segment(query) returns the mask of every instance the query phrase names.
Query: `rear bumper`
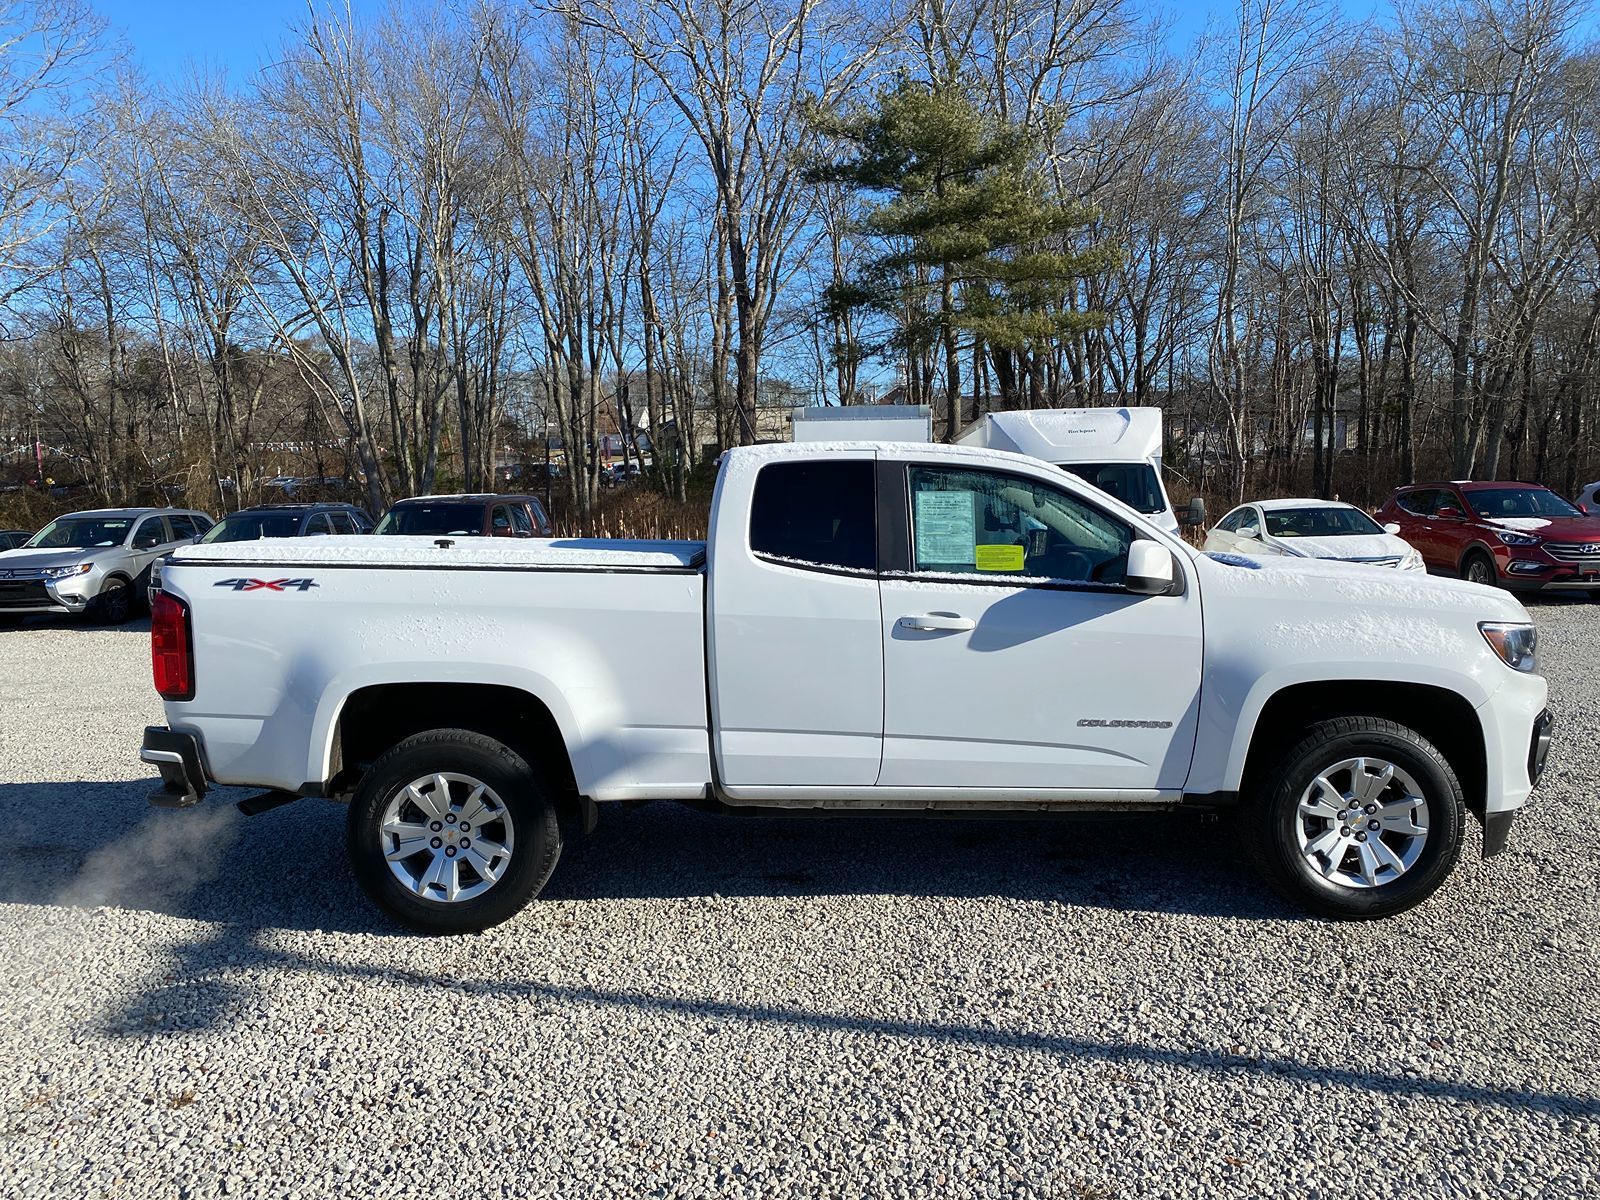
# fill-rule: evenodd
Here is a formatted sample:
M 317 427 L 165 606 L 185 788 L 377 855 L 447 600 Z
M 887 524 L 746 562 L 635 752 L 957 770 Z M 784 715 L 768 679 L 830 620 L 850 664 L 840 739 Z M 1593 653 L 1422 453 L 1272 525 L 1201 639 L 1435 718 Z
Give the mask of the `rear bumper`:
M 151 805 L 170 808 L 184 808 L 197 804 L 208 790 L 198 738 L 192 734 L 174 731 L 164 726 L 146 727 L 140 755 L 141 760 L 158 768 L 162 778 L 161 786 L 151 791 L 148 798 Z

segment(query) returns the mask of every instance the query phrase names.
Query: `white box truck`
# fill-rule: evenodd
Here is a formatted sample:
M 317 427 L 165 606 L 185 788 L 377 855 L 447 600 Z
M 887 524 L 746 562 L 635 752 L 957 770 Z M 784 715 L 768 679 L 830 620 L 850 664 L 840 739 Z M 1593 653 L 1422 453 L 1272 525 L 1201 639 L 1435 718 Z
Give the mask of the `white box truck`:
M 875 405 L 821 406 L 795 408 L 793 413 L 792 440 L 796 442 L 876 441 L 925 443 L 932 441 L 931 412 L 928 405 L 880 404 Z
M 985 414 L 956 437 L 956 444 L 1021 453 L 1060 467 L 1135 509 L 1165 530 L 1176 533 L 1180 525 L 1167 494 L 1161 472 L 1163 433 L 1161 409 L 1142 407 L 1116 407 L 1008 411 Z

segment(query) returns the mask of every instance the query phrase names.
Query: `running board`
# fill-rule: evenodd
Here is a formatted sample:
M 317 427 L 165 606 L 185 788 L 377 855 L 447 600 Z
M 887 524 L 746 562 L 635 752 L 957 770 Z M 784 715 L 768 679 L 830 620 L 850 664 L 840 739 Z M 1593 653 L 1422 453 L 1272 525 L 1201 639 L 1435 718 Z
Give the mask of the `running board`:
M 291 803 L 302 798 L 301 794 L 279 790 L 272 790 L 247 798 L 236 803 L 236 807 L 244 816 L 255 816 Z

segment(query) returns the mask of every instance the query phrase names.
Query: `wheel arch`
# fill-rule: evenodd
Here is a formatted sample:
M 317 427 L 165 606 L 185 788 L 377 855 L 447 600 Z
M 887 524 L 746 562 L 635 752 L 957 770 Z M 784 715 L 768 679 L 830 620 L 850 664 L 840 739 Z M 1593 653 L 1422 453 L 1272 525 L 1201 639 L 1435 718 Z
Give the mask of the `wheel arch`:
M 1248 794 L 1294 742 L 1300 732 L 1316 722 L 1340 716 L 1365 716 L 1391 720 L 1414 731 L 1434 745 L 1456 771 L 1468 808 L 1482 819 L 1487 791 L 1486 735 L 1477 711 L 1465 695 L 1437 685 L 1386 680 L 1338 680 L 1291 684 L 1273 693 L 1264 704 L 1252 728 L 1239 785 L 1241 793 Z
M 353 789 L 369 765 L 387 750 L 409 736 L 434 729 L 463 729 L 495 739 L 522 755 L 546 780 L 564 824 L 571 820 L 592 826 L 592 805 L 579 794 L 570 749 L 561 725 L 551 707 L 532 692 L 512 685 L 461 681 L 379 682 L 356 688 L 345 697 L 332 723 L 326 765 L 326 791 L 338 795 Z

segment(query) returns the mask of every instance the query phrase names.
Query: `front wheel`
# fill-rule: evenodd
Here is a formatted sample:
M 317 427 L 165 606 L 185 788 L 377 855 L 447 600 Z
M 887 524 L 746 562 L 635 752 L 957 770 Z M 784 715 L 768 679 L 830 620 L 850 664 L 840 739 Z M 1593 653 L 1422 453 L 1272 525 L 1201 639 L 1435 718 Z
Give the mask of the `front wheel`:
M 1490 556 L 1481 551 L 1474 551 L 1462 562 L 1461 577 L 1471 582 L 1489 586 L 1497 585 L 1496 569 Z
M 113 577 L 106 582 L 102 590 L 92 603 L 90 609 L 93 619 L 102 624 L 114 626 L 124 624 L 132 617 L 135 603 L 135 595 L 133 587 L 127 580 L 120 577 Z
M 496 740 L 463 729 L 442 729 L 411 736 L 382 755 L 364 775 L 351 800 L 347 823 L 348 852 L 357 881 L 372 901 L 403 926 L 426 935 L 477 932 L 507 920 L 523 908 L 545 885 L 560 854 L 561 840 L 555 809 L 526 759 Z
M 1320 915 L 1344 919 L 1387 916 L 1407 910 L 1431 896 L 1450 874 L 1458 857 L 1464 834 L 1465 810 L 1461 787 L 1453 769 L 1436 748 L 1414 731 L 1389 720 L 1367 717 L 1343 717 L 1314 724 L 1245 801 L 1240 814 L 1246 851 L 1265 880 L 1289 900 Z

